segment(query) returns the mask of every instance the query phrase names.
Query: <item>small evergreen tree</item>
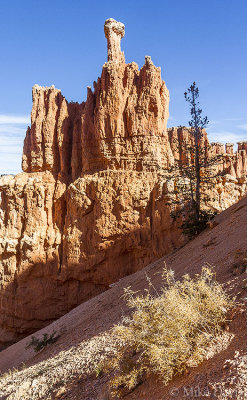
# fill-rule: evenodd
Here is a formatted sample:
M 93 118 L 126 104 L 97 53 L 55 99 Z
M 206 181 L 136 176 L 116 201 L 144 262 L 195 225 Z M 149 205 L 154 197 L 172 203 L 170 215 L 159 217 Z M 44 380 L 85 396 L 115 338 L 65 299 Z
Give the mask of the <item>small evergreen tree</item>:
M 201 184 L 202 168 L 205 167 L 207 152 L 201 148 L 200 144 L 200 140 L 202 136 L 202 130 L 207 126 L 209 122 L 207 116 L 202 118 L 202 110 L 197 100 L 199 96 L 199 90 L 195 82 L 187 90 L 184 94 L 186 100 L 190 105 L 191 120 L 189 121 L 189 125 L 191 128 L 191 133 L 194 139 L 194 145 L 191 150 L 194 156 L 194 162 L 191 167 L 194 171 L 193 175 L 195 178 L 195 198 L 192 190 L 192 204 L 194 211 L 195 221 L 199 222 L 200 218 L 201 206 Z
M 171 203 L 179 205 L 175 212 L 171 215 L 176 218 L 183 213 L 184 221 L 181 227 L 190 238 L 204 229 L 208 220 L 216 214 L 212 211 L 206 210 L 205 204 L 210 199 L 205 189 L 212 184 L 212 179 L 218 175 L 217 168 L 222 160 L 222 155 L 214 155 L 210 154 L 210 145 L 205 135 L 205 129 L 209 122 L 207 117 L 202 117 L 202 110 L 198 101 L 199 95 L 199 89 L 194 82 L 184 94 L 186 100 L 190 106 L 190 110 L 191 118 L 189 122 L 190 130 L 190 141 L 182 143 L 182 152 L 188 156 L 179 158 L 171 169 L 172 176 L 177 180 L 175 191 L 177 199 Z

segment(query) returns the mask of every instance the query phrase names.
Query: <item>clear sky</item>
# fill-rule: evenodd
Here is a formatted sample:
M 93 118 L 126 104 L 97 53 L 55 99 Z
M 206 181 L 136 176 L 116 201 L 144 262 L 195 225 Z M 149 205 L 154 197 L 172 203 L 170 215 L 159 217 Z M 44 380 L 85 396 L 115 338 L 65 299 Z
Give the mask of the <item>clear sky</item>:
M 234 142 L 247 139 L 247 0 L 241 0 L 154 0 L 130 1 L 96 0 L 92 1 L 72 0 L 0 0 L 0 173 L 18 173 L 21 169 L 21 155 L 25 131 L 28 124 L 32 104 L 31 89 L 34 84 L 49 86 L 53 84 L 60 89 L 67 99 L 80 102 L 85 100 L 87 86 L 92 84 L 101 73 L 101 68 L 106 59 L 106 42 L 103 29 L 105 19 L 112 17 L 124 23 L 126 33 L 122 41 L 122 48 L 125 52 L 126 62 L 136 61 L 140 68 L 144 63 L 144 55 L 150 55 L 156 66 L 161 66 L 163 78 L 170 92 L 170 118 L 167 126 L 187 125 L 190 115 L 183 94 L 187 87 L 195 80 L 199 87 L 201 108 L 210 121 L 208 130 L 211 141 Z

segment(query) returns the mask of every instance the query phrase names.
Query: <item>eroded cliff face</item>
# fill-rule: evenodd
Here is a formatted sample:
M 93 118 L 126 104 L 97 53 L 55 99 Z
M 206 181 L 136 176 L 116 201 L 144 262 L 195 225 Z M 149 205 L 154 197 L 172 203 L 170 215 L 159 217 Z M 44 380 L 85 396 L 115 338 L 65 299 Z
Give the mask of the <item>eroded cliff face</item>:
M 168 140 L 166 126 L 168 117 L 169 93 L 161 76 L 160 68 L 155 67 L 148 56 L 140 71 L 135 63 L 127 64 L 110 61 L 104 64 L 101 77 L 94 85 L 94 92 L 88 86 L 88 94 L 86 103 L 79 104 L 75 103 L 69 104 L 55 87 L 43 88 L 35 85 L 33 89 L 33 108 L 31 116 L 32 124 L 25 139 L 22 165 L 25 172 L 50 171 L 55 175 L 71 181 L 75 179 L 83 173 L 107 169 L 144 170 L 151 171 L 160 168 L 166 168 L 173 163 L 173 157 Z
M 185 239 L 170 215 L 170 199 L 174 194 L 174 179 L 166 172 L 180 158 L 185 158 L 184 143 L 192 140 L 187 128 L 166 128 L 168 116 L 169 92 L 161 78 L 161 69 L 154 66 L 150 57 L 146 57 L 144 66 L 139 70 L 136 63 L 125 64 L 124 55 L 119 44 L 124 34 L 124 25 L 110 18 L 105 24 L 105 33 L 108 45 L 108 61 L 104 64 L 101 76 L 88 91 L 87 100 L 81 104 L 68 102 L 54 86 L 45 88 L 34 85 L 33 90 L 33 107 L 31 117 L 31 128 L 28 128 L 23 151 L 23 172 L 14 177 L 8 176 L 0 178 L 1 203 L 0 208 L 0 344 L 11 342 L 49 323 L 83 301 L 107 289 L 111 283 L 128 274 L 132 273 L 184 243 Z M 225 163 L 221 169 L 229 174 L 215 178 L 208 207 L 220 211 L 237 201 L 246 191 L 246 145 L 242 143 L 236 155 L 229 144 L 225 152 L 217 144 L 210 147 L 211 153 L 223 152 Z M 209 144 L 205 131 L 201 142 Z

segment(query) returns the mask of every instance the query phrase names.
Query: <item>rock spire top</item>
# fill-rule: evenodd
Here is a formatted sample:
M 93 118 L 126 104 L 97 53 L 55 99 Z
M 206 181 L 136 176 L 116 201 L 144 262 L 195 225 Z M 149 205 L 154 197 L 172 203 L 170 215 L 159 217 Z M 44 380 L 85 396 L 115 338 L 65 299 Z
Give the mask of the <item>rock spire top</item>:
M 105 36 L 107 40 L 108 57 L 107 61 L 120 62 L 124 62 L 124 54 L 121 50 L 121 47 L 120 43 L 125 34 L 125 27 L 123 23 L 117 21 L 112 18 L 105 20 L 104 28 Z

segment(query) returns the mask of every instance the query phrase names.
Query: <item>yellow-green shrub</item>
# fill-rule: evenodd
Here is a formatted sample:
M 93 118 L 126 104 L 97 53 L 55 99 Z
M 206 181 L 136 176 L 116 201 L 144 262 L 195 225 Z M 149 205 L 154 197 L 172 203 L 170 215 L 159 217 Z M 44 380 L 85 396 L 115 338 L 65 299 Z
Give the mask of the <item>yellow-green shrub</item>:
M 133 389 L 141 380 L 145 374 L 154 373 L 159 375 L 166 384 L 175 374 L 180 373 L 190 364 L 196 365 L 205 358 L 205 350 L 211 341 L 221 333 L 227 312 L 233 303 L 226 294 L 220 284 L 216 282 L 214 274 L 210 268 L 203 267 L 201 274 L 192 279 L 186 274 L 181 281 L 175 281 L 173 273 L 165 268 L 163 276 L 166 282 L 160 292 L 152 296 L 149 289 L 146 295 L 136 294 L 129 288 L 125 289 L 125 295 L 128 305 L 133 311 L 131 317 L 125 317 L 120 324 L 114 327 L 113 332 L 117 339 L 119 344 L 117 353 L 106 362 L 105 369 L 111 372 L 113 377 L 110 382 L 112 389 L 115 394 L 121 393 L 122 388 Z

